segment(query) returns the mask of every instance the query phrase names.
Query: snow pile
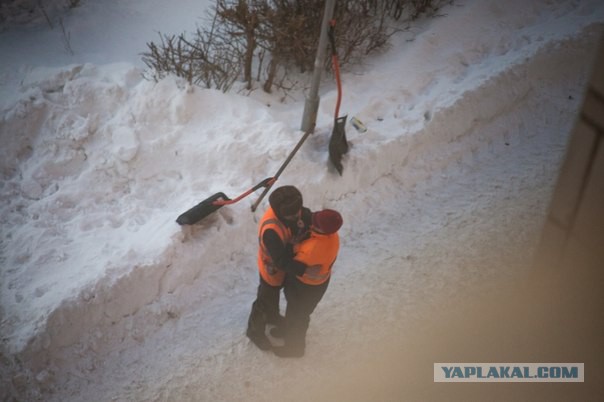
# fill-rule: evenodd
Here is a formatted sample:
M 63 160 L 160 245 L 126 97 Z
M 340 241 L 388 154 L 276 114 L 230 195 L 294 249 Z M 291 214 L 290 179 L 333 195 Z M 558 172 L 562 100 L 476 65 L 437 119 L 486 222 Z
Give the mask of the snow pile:
M 178 212 L 219 190 L 232 194 L 268 176 L 271 160 L 276 164 L 283 160 L 290 145 L 284 125 L 274 121 L 265 109 L 250 98 L 179 86 L 177 81 L 169 79 L 156 85 L 140 79 L 140 71 L 125 65 L 92 66 L 80 65 L 54 71 L 35 70 L 24 84 L 23 96 L 5 115 L 2 141 L 10 145 L 2 149 L 2 170 L 8 178 L 4 193 L 9 243 L 23 246 L 6 248 L 7 265 L 21 267 L 6 272 L 11 295 L 3 301 L 18 332 L 12 343 L 18 351 L 60 303 L 79 295 L 86 301 L 95 295 L 89 288 L 105 277 L 110 283 L 129 273 L 134 265 L 147 265 L 164 257 L 166 246 L 179 237 L 182 230 L 173 221 Z M 123 306 L 114 318 L 119 319 L 158 296 L 157 291 Z M 173 291 L 176 284 L 170 284 L 164 291 Z M 154 274 L 151 282 L 159 282 Z
M 222 209 L 194 227 L 181 228 L 173 221 L 180 213 L 219 190 L 232 197 L 275 173 L 303 133 L 296 130 L 301 117 L 303 95 L 283 105 L 260 93 L 247 97 L 191 87 L 172 77 L 155 84 L 142 79 L 140 67 L 127 62 L 108 64 L 79 63 L 54 67 L 27 68 L 17 85 L 4 70 L 4 79 L 17 90 L 4 97 L 0 111 L 1 309 L 2 353 L 20 356 L 42 392 L 62 384 L 74 395 L 111 391 L 115 384 L 123 384 L 147 353 L 161 355 L 143 379 L 173 393 L 184 382 L 164 377 L 172 365 L 182 364 L 182 376 L 198 371 L 211 382 L 246 352 L 242 332 L 257 280 L 255 262 L 257 221 L 266 203 L 254 215 L 248 210 L 255 196 Z M 343 252 L 338 262 L 346 271 L 327 293 L 336 306 L 316 322 L 343 331 L 361 315 L 370 323 L 377 310 L 395 331 L 398 316 L 413 317 L 412 308 L 432 294 L 452 294 L 463 284 L 491 277 L 521 275 L 516 271 L 501 273 L 492 268 L 465 267 L 458 261 L 449 266 L 455 247 L 469 240 L 468 254 L 477 253 L 491 233 L 448 240 L 439 233 L 462 232 L 464 227 L 492 230 L 481 224 L 485 210 L 504 210 L 497 223 L 503 227 L 514 213 L 511 195 L 537 191 L 534 198 L 523 200 L 539 212 L 519 241 L 535 242 L 539 214 L 545 211 L 549 188 L 533 189 L 544 181 L 551 185 L 574 114 L 579 106 L 594 47 L 602 32 L 604 5 L 597 1 L 542 3 L 479 1 L 446 8 L 447 14 L 394 44 L 393 50 L 362 71 L 344 75 L 343 113 L 359 117 L 370 130 L 362 134 L 346 127 L 353 148 L 345 160 L 342 178 L 327 165 L 327 144 L 331 130 L 336 92 L 328 82 L 321 101 L 317 132 L 309 139 L 277 183 L 298 185 L 311 209 L 330 207 L 344 211 Z M 207 400 L 242 398 L 247 389 L 205 388 Z M 418 276 L 417 254 L 437 262 L 431 272 Z M 11 375 L 11 388 L 23 393 L 28 375 Z M 154 389 L 136 388 L 130 396 L 136 399 L 155 398 Z M 359 347 L 371 333 L 364 329 L 346 343 Z M 99 378 L 97 387 L 83 390 L 80 376 Z M 531 161 L 502 172 L 504 154 L 507 162 Z M 442 254 L 429 249 L 433 239 L 441 239 Z M 492 185 L 486 193 L 477 184 L 483 175 Z M 369 265 L 382 274 L 374 277 L 366 272 Z M 267 363 L 253 360 L 243 370 Z M 505 255 L 510 261 L 531 256 Z M 334 341 L 320 350 L 328 355 Z M 475 195 L 473 199 L 462 198 L 466 191 Z M 313 367 L 296 367 L 308 374 Z

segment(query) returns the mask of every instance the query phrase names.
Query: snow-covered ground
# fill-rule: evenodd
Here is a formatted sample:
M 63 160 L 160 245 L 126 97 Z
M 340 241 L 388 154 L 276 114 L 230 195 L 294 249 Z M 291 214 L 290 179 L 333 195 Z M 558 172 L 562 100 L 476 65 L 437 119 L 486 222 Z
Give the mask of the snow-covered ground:
M 287 362 L 253 347 L 243 335 L 258 281 L 255 263 L 257 221 L 267 202 L 254 214 L 249 211 L 255 195 L 219 211 L 193 227 L 179 227 L 174 221 L 178 214 L 220 190 L 233 197 L 275 172 L 299 139 L 304 94 L 295 94 L 284 102 L 257 91 L 248 97 L 191 87 L 173 77 L 157 83 L 142 80 L 140 54 L 159 31 L 170 33 L 192 30 L 209 2 L 187 1 L 85 2 L 62 17 L 74 55 L 65 50 L 61 33 L 42 20 L 0 31 L 1 252 L 0 293 L 2 392 L 20 399 L 73 400 L 298 400 L 315 399 L 344 368 L 355 367 L 385 339 L 409 340 L 418 324 L 436 317 L 444 302 L 495 284 L 525 281 L 568 136 L 573 125 L 603 27 L 604 5 L 601 1 L 528 1 L 464 0 L 442 9 L 443 16 L 416 24 L 411 31 L 394 39 L 392 50 L 343 75 L 343 113 L 360 118 L 369 129 L 363 134 L 346 127 L 352 147 L 344 162 L 344 176 L 338 176 L 327 166 L 327 144 L 332 128 L 336 91 L 329 77 L 324 81 L 317 128 L 277 183 L 298 185 L 310 209 L 335 208 L 344 214 L 341 251 L 328 292 L 312 317 L 306 357 Z

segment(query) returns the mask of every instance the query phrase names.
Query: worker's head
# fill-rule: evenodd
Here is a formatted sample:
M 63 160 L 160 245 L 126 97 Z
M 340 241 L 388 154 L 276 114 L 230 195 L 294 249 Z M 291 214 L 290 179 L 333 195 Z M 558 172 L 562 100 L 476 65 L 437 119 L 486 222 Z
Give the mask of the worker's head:
M 334 210 L 330 209 L 326 209 L 319 211 L 312 213 L 312 229 L 320 233 L 327 234 L 332 234 L 337 232 L 341 227 L 343 223 L 342 217 L 340 213 Z
M 274 190 L 269 197 L 269 204 L 279 219 L 286 221 L 296 222 L 300 219 L 303 202 L 302 194 L 300 192 L 295 186 L 287 185 L 286 186 L 282 186 Z

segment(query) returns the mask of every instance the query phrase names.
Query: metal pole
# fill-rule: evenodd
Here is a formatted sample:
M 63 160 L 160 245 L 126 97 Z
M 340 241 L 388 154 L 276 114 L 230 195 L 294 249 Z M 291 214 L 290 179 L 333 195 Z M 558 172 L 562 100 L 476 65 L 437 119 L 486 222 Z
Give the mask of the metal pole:
M 305 132 L 313 132 L 315 127 L 320 99 L 318 94 L 322 71 L 324 67 L 324 62 L 328 37 L 327 36 L 330 19 L 331 20 L 335 6 L 335 0 L 326 0 L 319 41 L 319 43 L 315 60 L 310 92 L 306 100 L 301 126 L 301 130 Z

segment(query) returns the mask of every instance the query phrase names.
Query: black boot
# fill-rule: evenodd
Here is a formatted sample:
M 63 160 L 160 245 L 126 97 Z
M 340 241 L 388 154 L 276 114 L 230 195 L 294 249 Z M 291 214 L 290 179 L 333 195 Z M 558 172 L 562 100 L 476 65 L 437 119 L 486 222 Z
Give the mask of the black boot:
M 274 325 L 278 327 L 283 325 L 285 321 L 285 317 L 279 314 L 275 314 L 277 315 L 267 317 L 267 324 Z
M 260 304 L 257 301 L 253 303 L 251 312 L 248 321 L 248 326 L 246 331 L 246 335 L 260 350 L 271 350 L 272 345 L 265 332 L 267 321 L 266 313 L 263 310 Z
M 273 346 L 273 352 L 280 357 L 289 357 L 298 358 L 303 356 L 305 351 L 305 333 L 300 333 L 293 331 L 291 327 L 285 326 L 281 327 L 272 328 L 277 331 L 277 335 L 283 335 L 284 341 L 284 346 Z M 271 329 L 271 335 L 273 335 L 273 331 Z M 278 330 L 283 332 L 280 334 Z
M 285 330 L 283 326 L 277 326 L 270 329 L 270 335 L 275 338 L 281 339 L 285 337 Z
M 278 346 L 273 347 L 273 352 L 278 356 L 284 358 L 298 358 L 304 356 L 304 347 L 295 347 L 291 345 L 286 345 L 278 347 Z
M 248 328 L 246 332 L 246 335 L 259 349 L 264 350 L 269 350 L 273 347 L 270 341 L 266 335 L 262 333 L 255 332 L 251 330 Z

